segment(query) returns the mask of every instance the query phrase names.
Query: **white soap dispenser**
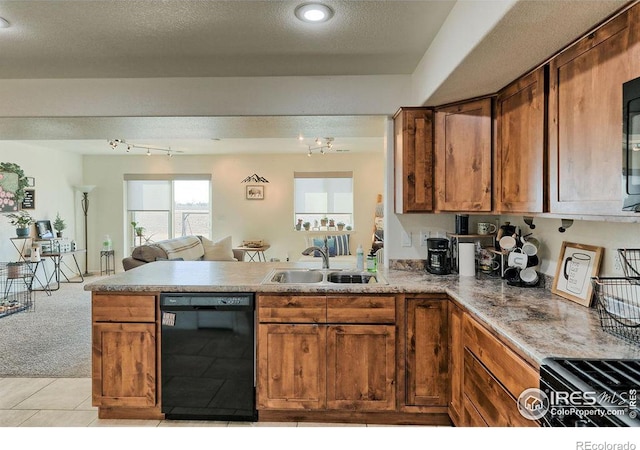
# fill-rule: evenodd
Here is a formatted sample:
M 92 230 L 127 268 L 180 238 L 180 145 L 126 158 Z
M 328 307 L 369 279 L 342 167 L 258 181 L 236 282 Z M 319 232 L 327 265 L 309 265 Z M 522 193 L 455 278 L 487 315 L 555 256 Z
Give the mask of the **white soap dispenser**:
M 362 271 L 364 271 L 364 254 L 363 249 L 361 245 L 358 245 L 356 252 L 356 266 L 357 270 Z

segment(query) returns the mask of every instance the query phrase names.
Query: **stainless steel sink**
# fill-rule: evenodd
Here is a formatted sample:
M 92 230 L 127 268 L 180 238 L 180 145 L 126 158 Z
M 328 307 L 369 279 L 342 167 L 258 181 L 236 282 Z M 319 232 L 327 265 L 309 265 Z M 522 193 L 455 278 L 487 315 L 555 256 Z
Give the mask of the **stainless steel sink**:
M 371 283 L 388 284 L 386 280 L 378 273 L 372 273 L 359 271 L 335 269 L 324 269 L 289 268 L 285 269 L 274 269 L 270 271 L 261 284 L 321 284 L 325 285 L 338 284 L 367 284 Z
M 371 273 L 367 272 L 353 271 L 343 271 L 339 272 L 329 272 L 327 275 L 327 281 L 331 283 L 338 283 L 361 284 L 366 284 L 372 282 L 377 282 L 376 274 Z
M 321 271 L 307 270 L 290 270 L 277 270 L 270 278 L 271 282 L 276 283 L 292 284 L 299 283 L 321 283 L 324 279 L 324 275 Z

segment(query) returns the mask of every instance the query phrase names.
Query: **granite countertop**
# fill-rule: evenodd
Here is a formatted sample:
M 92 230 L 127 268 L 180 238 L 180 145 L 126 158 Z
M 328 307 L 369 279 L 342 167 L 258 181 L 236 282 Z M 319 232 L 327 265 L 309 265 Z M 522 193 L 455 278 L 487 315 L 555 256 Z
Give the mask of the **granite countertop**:
M 272 269 L 301 267 L 320 268 L 318 263 L 295 263 L 285 262 L 263 263 L 160 261 L 86 284 L 85 290 L 94 291 L 167 292 L 258 292 L 339 293 L 446 293 L 497 334 L 509 340 L 521 355 L 534 364 L 540 364 L 544 357 L 609 358 L 623 358 L 640 359 L 640 345 L 634 346 L 601 330 L 597 310 L 584 307 L 542 288 L 521 288 L 507 285 L 505 281 L 498 278 L 480 275 L 475 277 L 459 277 L 455 275 L 437 276 L 422 271 L 400 270 L 385 270 L 380 272 L 389 284 L 307 284 L 267 285 L 261 283 Z

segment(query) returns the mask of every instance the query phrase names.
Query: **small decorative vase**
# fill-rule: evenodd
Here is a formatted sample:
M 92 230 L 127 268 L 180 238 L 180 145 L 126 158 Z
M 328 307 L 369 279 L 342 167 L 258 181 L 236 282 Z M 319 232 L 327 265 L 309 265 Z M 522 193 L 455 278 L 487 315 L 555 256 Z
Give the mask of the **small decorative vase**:
M 320 221 L 320 225 L 324 227 L 325 226 L 327 226 L 327 220 L 325 219 L 321 219 Z
M 19 237 L 28 237 L 29 235 L 29 228 L 16 228 L 16 235 Z
M 344 225 L 342 224 L 338 224 L 337 227 L 339 231 L 342 231 L 344 229 Z
M 63 233 L 60 231 L 56 233 L 57 237 L 57 238 L 61 238 L 63 237 Z
M 298 221 L 296 225 L 295 224 L 295 229 L 298 231 L 300 231 L 302 227 L 302 219 L 298 219 Z

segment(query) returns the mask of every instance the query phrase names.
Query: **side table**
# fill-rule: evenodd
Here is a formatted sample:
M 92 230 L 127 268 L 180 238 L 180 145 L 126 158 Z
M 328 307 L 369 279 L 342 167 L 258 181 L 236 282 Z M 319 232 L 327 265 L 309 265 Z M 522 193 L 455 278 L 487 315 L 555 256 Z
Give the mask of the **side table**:
M 101 250 L 100 253 L 100 275 L 107 274 L 105 275 L 115 274 L 115 259 L 114 250 Z M 103 267 L 103 261 L 104 263 L 104 270 Z
M 248 256 L 250 262 L 262 262 L 260 261 L 266 262 L 266 257 L 264 253 L 271 245 L 266 244 L 260 247 L 236 247 L 232 250 L 238 250 L 243 251 L 243 260 L 245 259 L 244 255 Z

